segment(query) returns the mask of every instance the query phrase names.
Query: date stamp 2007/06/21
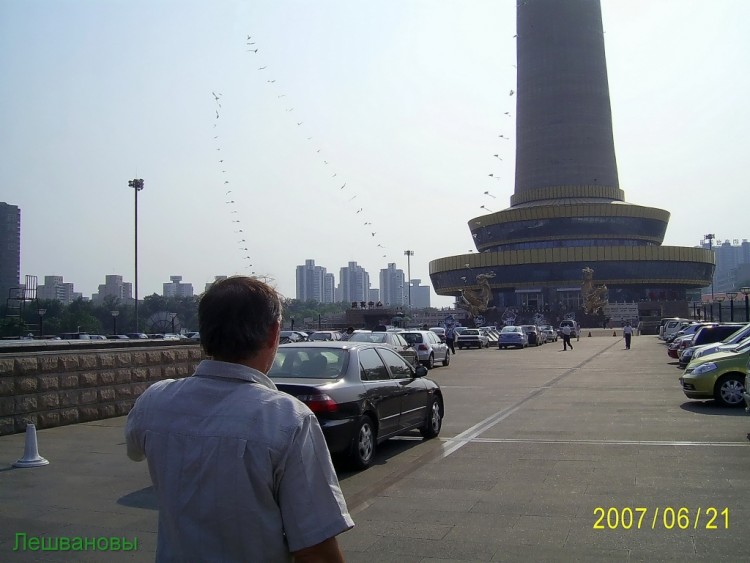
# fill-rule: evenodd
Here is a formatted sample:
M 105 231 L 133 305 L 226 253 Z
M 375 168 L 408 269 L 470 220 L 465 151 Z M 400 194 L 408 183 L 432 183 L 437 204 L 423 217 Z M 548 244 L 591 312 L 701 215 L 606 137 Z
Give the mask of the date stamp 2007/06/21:
M 710 530 L 729 529 L 729 508 L 711 507 L 704 508 L 672 507 L 656 507 L 652 508 L 640 507 L 608 507 L 610 508 L 597 507 L 592 511 L 595 519 L 593 526 L 594 530 L 639 529 L 646 528 L 672 530 L 703 529 Z

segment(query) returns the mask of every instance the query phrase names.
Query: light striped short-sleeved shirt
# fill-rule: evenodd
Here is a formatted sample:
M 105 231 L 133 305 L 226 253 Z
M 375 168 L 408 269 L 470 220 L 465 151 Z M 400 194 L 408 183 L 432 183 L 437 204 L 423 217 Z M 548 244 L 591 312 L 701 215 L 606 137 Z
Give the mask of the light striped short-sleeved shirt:
M 353 527 L 319 424 L 310 410 L 296 399 L 277 390 L 272 381 L 260 372 L 238 364 L 203 360 L 192 377 L 158 382 L 145 391 L 127 417 L 126 438 L 128 456 L 136 461 L 146 458 L 159 502 L 157 561 L 291 561 L 290 552 L 314 545 Z

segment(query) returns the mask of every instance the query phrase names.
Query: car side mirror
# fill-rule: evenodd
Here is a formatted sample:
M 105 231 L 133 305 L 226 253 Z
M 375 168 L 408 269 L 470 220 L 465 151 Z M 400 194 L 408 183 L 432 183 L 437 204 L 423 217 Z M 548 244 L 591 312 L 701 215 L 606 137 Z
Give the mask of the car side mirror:
M 423 365 L 420 365 L 415 368 L 415 376 L 418 377 L 423 377 L 427 376 L 428 372 L 428 368 Z

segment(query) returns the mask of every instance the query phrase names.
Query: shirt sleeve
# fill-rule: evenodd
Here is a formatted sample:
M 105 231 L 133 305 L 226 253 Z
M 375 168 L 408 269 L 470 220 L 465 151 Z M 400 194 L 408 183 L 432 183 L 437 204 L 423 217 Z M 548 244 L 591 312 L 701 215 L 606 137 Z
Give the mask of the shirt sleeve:
M 142 397 L 138 398 L 134 406 L 128 414 L 125 431 L 125 435 L 127 456 L 134 461 L 142 461 L 145 457 L 145 452 L 142 445 L 142 438 L 143 430 L 139 424 L 141 416 L 142 401 Z
M 315 415 L 309 413 L 302 418 L 298 429 L 292 437 L 287 455 L 284 460 L 278 491 L 278 499 L 289 550 L 293 552 L 320 543 L 353 527 L 354 523 L 349 514 L 325 441 L 323 434 Z

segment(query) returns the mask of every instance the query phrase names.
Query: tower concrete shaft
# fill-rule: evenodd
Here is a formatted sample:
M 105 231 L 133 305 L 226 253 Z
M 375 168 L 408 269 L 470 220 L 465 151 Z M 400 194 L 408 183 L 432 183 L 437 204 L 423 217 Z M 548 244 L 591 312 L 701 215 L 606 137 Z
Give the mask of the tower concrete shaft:
M 524 203 L 549 199 L 550 189 L 556 188 L 556 197 L 603 197 L 612 200 L 622 200 L 619 184 L 613 138 L 611 112 L 600 2 L 596 0 L 519 0 L 517 11 L 517 96 L 515 200 L 511 204 Z

